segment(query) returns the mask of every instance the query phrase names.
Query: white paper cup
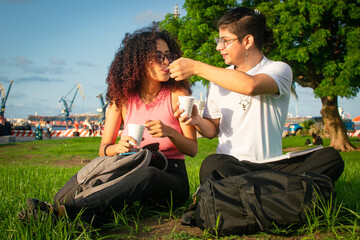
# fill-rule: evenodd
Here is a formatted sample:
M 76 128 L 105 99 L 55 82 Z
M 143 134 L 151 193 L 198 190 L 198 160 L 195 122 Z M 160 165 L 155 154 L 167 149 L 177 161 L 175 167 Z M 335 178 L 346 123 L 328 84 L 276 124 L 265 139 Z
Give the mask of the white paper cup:
M 128 124 L 128 132 L 129 136 L 133 137 L 137 142 L 139 144 L 136 146 L 139 146 L 141 142 L 143 135 L 143 134 L 145 127 L 144 125 L 136 124 Z M 131 141 L 128 141 L 133 145 L 135 145 L 136 144 Z
M 191 117 L 192 110 L 194 102 L 195 102 L 195 98 L 191 96 L 180 96 L 178 97 L 180 104 L 179 108 L 182 109 L 184 109 L 184 111 L 181 115 L 181 118 L 184 114 L 188 114 L 188 117 Z

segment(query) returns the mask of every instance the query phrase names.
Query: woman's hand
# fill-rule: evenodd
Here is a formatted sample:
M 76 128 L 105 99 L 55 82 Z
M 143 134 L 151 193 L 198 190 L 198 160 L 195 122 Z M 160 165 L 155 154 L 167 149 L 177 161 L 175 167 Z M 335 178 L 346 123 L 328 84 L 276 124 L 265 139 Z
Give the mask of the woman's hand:
M 189 118 L 187 114 L 184 114 L 182 117 L 181 115 L 184 111 L 184 110 L 179 108 L 180 103 L 177 103 L 177 109 L 174 114 L 175 117 L 179 119 L 179 122 L 183 123 L 186 125 L 197 125 L 200 121 L 201 116 L 200 115 L 196 105 L 194 103 L 192 110 L 191 117 Z
M 122 136 L 120 140 L 119 140 L 117 144 L 115 144 L 115 150 L 118 154 L 121 153 L 131 152 L 134 147 L 130 142 L 137 143 L 135 139 L 129 136 Z
M 146 120 L 144 124 L 148 131 L 152 137 L 157 138 L 169 137 L 171 134 L 173 130 L 172 128 L 164 124 L 159 120 Z

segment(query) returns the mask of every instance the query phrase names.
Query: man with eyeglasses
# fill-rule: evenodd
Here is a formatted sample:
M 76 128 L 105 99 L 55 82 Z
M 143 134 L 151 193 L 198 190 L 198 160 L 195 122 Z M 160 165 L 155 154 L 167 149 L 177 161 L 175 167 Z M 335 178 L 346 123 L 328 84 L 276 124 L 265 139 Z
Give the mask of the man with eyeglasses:
M 195 106 L 190 119 L 186 116 L 180 117 L 182 110 L 178 110 L 175 114 L 181 121 L 195 126 L 201 135 L 208 138 L 218 137 L 217 154 L 211 155 L 205 159 L 200 170 L 200 182 L 212 171 L 216 170 L 224 176 L 229 176 L 257 170 L 271 169 L 297 173 L 302 173 L 310 169 L 316 173 L 326 174 L 335 182 L 341 174 L 343 167 L 343 162 L 338 152 L 333 147 L 317 151 L 309 157 L 305 157 L 294 164 L 294 161 L 286 160 L 269 163 L 273 159 L 282 155 L 282 134 L 288 111 L 290 92 L 293 75 L 290 66 L 286 63 L 269 60 L 263 55 L 262 48 L 265 43 L 270 43 L 273 37 L 272 30 L 267 27 L 265 16 L 257 10 L 240 7 L 230 11 L 218 20 L 219 32 L 219 38 L 215 39 L 218 50 L 229 67 L 225 69 L 212 66 L 192 59 L 182 58 L 175 61 L 169 66 L 171 77 L 178 81 L 197 75 L 210 81 L 204 113 L 200 116 Z M 321 155 L 325 156 L 322 161 L 317 158 Z

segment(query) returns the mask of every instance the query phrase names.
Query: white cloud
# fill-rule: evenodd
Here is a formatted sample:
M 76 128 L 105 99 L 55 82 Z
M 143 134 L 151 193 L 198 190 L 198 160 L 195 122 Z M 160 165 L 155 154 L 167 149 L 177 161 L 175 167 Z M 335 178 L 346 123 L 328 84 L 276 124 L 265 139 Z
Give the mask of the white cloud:
M 66 65 L 66 63 L 63 59 L 59 58 L 49 58 L 49 62 L 48 66 L 36 66 L 32 61 L 27 58 L 23 56 L 17 56 L 13 61 L 9 62 L 8 62 L 3 58 L 0 59 L 0 66 L 9 66 L 18 67 L 22 69 L 23 73 L 42 74 L 58 74 L 75 73 L 74 69 L 68 68 L 64 68 L 64 65 Z
M 33 62 L 27 58 L 23 56 L 18 56 L 11 61 L 7 61 L 6 59 L 2 58 L 0 60 L 0 66 L 9 66 L 24 67 L 33 64 Z
M 15 91 L 13 91 L 9 94 L 9 98 L 13 98 L 18 100 L 20 99 L 24 99 L 28 96 L 23 92 Z
M 23 56 L 19 56 L 14 59 L 15 61 L 14 65 L 19 66 L 26 66 L 32 64 L 33 64 L 33 62 L 25 57 Z
M 61 66 L 54 65 L 50 65 L 46 67 L 24 67 L 23 70 L 24 73 L 41 74 L 58 74 L 75 73 L 75 71 L 69 68 L 65 68 Z
M 0 82 L 7 83 L 11 80 L 7 77 L 5 76 L 4 76 L 0 76 Z
M 164 13 L 157 13 L 152 10 L 148 10 L 144 12 L 142 12 L 138 14 L 134 17 L 133 22 L 137 24 L 148 24 L 153 21 L 159 21 L 163 19 L 165 15 Z
M 97 66 L 93 64 L 88 62 L 77 62 L 76 64 L 80 66 L 91 67 L 95 67 Z
M 30 77 L 25 77 L 16 79 L 16 82 L 20 82 L 18 83 L 25 82 L 64 82 L 64 80 L 58 79 L 54 79 L 46 78 L 38 76 L 32 76 Z
M 50 64 L 57 65 L 66 65 L 65 61 L 63 59 L 59 58 L 51 58 L 49 59 L 50 63 Z

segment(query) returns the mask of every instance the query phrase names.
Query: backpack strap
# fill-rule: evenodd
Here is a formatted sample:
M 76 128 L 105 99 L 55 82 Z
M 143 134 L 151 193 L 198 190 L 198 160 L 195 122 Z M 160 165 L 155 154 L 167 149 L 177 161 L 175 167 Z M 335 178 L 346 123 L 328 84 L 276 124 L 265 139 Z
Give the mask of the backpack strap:
M 195 219 L 195 214 L 197 206 L 197 204 L 193 204 L 195 205 L 190 205 L 188 209 L 185 210 L 182 216 L 181 221 L 181 225 L 190 226 L 192 227 L 197 226 Z
M 193 203 L 189 205 L 189 206 L 184 212 L 182 216 L 181 223 L 182 225 L 189 226 L 193 226 L 191 227 L 197 226 L 195 217 L 196 211 L 197 205 L 198 207 L 197 194 L 201 186 L 201 184 L 200 184 L 197 189 L 195 193 L 192 195 L 193 201 Z
M 168 161 L 166 157 L 159 149 L 159 143 L 151 143 L 153 144 L 149 144 L 141 148 L 145 149 L 149 149 L 152 154 L 152 156 L 149 165 L 157 168 L 165 172 L 168 166 Z

